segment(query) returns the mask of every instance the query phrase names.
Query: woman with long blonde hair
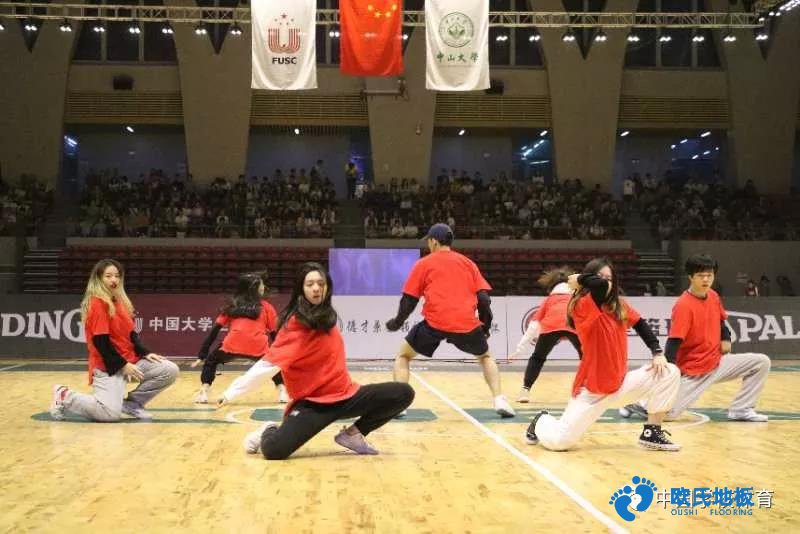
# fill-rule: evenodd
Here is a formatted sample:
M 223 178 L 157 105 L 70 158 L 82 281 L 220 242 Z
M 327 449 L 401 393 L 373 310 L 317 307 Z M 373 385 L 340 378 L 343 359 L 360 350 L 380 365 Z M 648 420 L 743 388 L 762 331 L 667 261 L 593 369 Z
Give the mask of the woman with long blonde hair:
M 81 317 L 84 325 L 88 354 L 89 383 L 93 385 L 93 394 L 89 395 L 76 392 L 63 385 L 54 385 L 50 413 L 55 420 L 62 420 L 66 413 L 82 416 L 97 422 L 116 422 L 125 414 L 140 419 L 152 420 L 152 415 L 144 409 L 145 404 L 173 383 L 178 375 L 178 366 L 143 346 L 134 328 L 133 315 L 133 306 L 124 289 L 124 269 L 120 263 L 112 259 L 103 259 L 96 263 L 91 272 L 81 306 Z M 140 386 L 126 394 L 126 383 L 133 380 L 138 381 Z

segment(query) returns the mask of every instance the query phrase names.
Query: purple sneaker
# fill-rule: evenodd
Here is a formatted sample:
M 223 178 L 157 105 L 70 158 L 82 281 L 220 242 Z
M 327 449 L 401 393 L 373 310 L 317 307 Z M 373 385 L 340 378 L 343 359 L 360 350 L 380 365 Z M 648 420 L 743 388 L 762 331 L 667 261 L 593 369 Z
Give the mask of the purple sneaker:
M 361 455 L 376 455 L 380 453 L 367 442 L 365 438 L 360 432 L 353 435 L 346 434 L 346 426 L 334 437 L 336 443 Z

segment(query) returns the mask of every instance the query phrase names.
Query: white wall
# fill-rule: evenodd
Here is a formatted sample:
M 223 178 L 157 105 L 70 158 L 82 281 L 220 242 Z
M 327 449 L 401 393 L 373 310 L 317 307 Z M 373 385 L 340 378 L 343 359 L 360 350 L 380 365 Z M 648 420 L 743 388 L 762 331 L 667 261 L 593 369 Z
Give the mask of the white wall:
M 468 171 L 471 175 L 475 172 L 481 172 L 485 183 L 499 171 L 505 171 L 507 176 L 511 177 L 512 163 L 512 141 L 510 137 L 487 136 L 483 137 L 466 135 L 462 137 L 454 136 L 434 136 L 430 172 L 431 177 L 437 176 L 441 168 L 462 170 Z

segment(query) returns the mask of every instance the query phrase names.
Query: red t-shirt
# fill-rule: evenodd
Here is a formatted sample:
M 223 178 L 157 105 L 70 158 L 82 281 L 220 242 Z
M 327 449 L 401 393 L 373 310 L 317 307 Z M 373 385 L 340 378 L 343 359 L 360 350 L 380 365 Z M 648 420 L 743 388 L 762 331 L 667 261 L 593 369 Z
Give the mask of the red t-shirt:
M 108 335 L 112 345 L 120 355 L 129 363 L 137 363 L 140 358 L 136 355 L 133 343 L 130 339 L 130 335 L 134 330 L 134 322 L 126 307 L 119 300 L 115 301 L 115 313 L 113 317 L 109 316 L 107 304 L 101 298 L 93 297 L 90 302 L 87 316 L 85 322 L 85 334 L 88 351 L 88 361 L 89 381 L 91 385 L 93 378 L 93 370 L 98 369 L 105 372 L 107 371 L 100 353 L 94 345 L 92 340 L 95 335 Z
M 581 345 L 583 355 L 573 384 L 572 395 L 577 396 L 583 386 L 593 394 L 610 394 L 616 392 L 621 386 L 627 371 L 627 329 L 637 323 L 640 318 L 640 314 L 623 300 L 621 301 L 627 312 L 627 323 L 620 324 L 613 313 L 598 308 L 591 295 L 585 295 L 579 299 L 573 310 L 573 318 Z
M 539 335 L 557 331 L 575 332 L 567 324 L 567 310 L 568 304 L 571 298 L 571 294 L 550 294 L 542 303 L 533 316 L 533 320 L 538 321 L 540 325 Z
M 725 320 L 727 316 L 718 293 L 710 289 L 705 299 L 699 298 L 686 291 L 679 297 L 672 309 L 672 319 L 669 334 L 669 338 L 678 338 L 682 340 L 677 355 L 676 363 L 683 375 L 695 376 L 705 374 L 717 368 L 721 358 L 721 321 Z
M 307 400 L 320 403 L 330 404 L 350 398 L 358 391 L 359 385 L 352 380 L 347 370 L 344 342 L 337 325 L 326 332 L 309 329 L 292 316 L 289 320 L 279 331 L 267 357 L 269 361 L 281 369 L 285 385 L 292 402 L 285 411 L 289 413 L 293 403 L 300 400 Z
M 216 320 L 216 324 L 228 327 L 228 332 L 222 343 L 221 348 L 224 352 L 256 357 L 262 357 L 266 352 L 269 345 L 268 334 L 276 329 L 277 315 L 273 306 L 262 299 L 262 308 L 258 318 L 238 317 L 232 318 L 224 314 L 219 315 Z
M 424 302 L 422 314 L 429 325 L 434 328 L 445 332 L 458 333 L 470 332 L 481 325 L 476 315 L 477 305 L 476 293 L 480 290 L 491 290 L 491 286 L 486 281 L 473 261 L 457 252 L 449 250 L 441 250 L 416 261 L 403 288 L 403 293 L 419 298 L 424 296 Z

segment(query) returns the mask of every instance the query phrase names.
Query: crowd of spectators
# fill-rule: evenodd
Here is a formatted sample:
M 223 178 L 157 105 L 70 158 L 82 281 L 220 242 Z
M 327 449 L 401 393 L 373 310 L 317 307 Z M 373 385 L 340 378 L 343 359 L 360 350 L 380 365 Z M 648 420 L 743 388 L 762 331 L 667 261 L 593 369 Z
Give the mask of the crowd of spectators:
M 414 179 L 392 179 L 389 185 L 368 186 L 360 200 L 365 211 L 364 227 L 367 238 L 419 238 L 433 222 L 447 221 L 459 238 L 502 239 L 618 239 L 624 236 L 624 222 L 622 206 L 598 186 L 587 188 L 579 179 L 547 184 L 541 175 L 525 181 L 510 180 L 503 171 L 485 181 L 480 172 L 473 173 L 441 170 L 432 186 L 422 186 Z
M 53 191 L 44 184 L 31 175 L 22 175 L 17 184 L 8 183 L 0 177 L 0 235 L 12 235 L 16 232 L 17 222 L 25 223 L 27 233 L 32 234 L 41 223 L 53 205 Z
M 245 178 L 242 174 L 234 181 L 217 177 L 210 185 L 201 187 L 194 184 L 191 176 L 169 178 L 161 170 L 153 170 L 134 181 L 108 173 L 91 175 L 87 180 L 87 187 L 80 205 L 80 215 L 72 235 L 100 237 L 213 237 L 270 238 L 331 237 L 336 218 L 337 201 L 333 184 L 323 173 L 322 161 L 318 161 L 308 173 L 305 169 L 292 169 L 287 173 L 277 168 L 271 176 Z
M 759 195 L 752 180 L 747 181 L 743 188 L 735 189 L 721 183 L 717 177 L 704 181 L 667 174 L 661 181 L 649 174 L 643 178 L 637 175 L 627 178 L 623 185 L 624 201 L 626 208 L 638 209 L 654 235 L 663 241 L 675 239 L 742 240 L 795 240 L 800 237 L 790 218 L 781 215 L 770 198 Z

